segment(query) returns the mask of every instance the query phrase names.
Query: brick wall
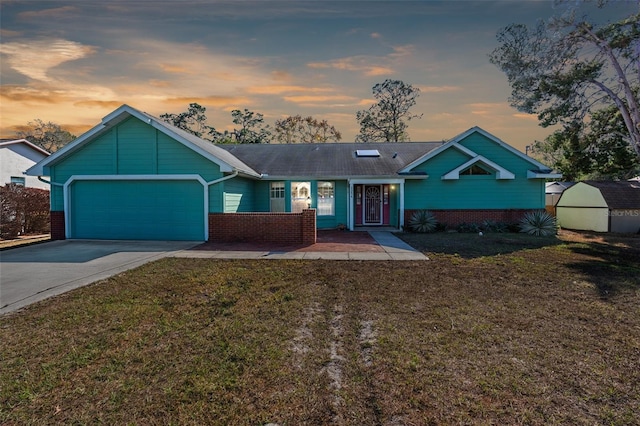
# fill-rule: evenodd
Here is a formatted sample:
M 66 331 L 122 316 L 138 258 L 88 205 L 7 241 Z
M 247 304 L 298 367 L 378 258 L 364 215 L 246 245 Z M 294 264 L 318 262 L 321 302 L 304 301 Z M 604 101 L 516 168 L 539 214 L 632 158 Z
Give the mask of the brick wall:
M 432 210 L 428 210 L 435 216 L 439 223 L 444 224 L 450 227 L 455 227 L 463 223 L 472 224 L 470 223 L 480 224 L 486 220 L 490 220 L 510 224 L 519 222 L 522 218 L 531 209 L 479 210 L 474 209 L 464 210 Z M 409 223 L 411 216 L 416 210 L 405 210 L 405 226 Z
M 50 211 L 50 219 L 51 223 L 50 230 L 52 240 L 62 240 L 66 239 L 65 232 L 65 220 L 64 211 Z
M 310 245 L 316 243 L 316 214 L 315 209 L 306 209 L 301 213 L 209 213 L 209 242 L 254 242 L 271 243 L 281 245 Z

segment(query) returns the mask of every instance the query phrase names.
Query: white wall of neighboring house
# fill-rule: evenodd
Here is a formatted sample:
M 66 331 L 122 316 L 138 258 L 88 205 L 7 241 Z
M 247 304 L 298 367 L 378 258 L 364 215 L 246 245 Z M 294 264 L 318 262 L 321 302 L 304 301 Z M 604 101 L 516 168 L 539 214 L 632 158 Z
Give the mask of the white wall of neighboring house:
M 22 173 L 41 160 L 47 157 L 46 151 L 39 149 L 25 140 L 16 140 L 14 141 L 6 141 L 0 142 L 0 186 L 3 186 L 14 181 L 24 180 L 24 185 L 27 187 L 39 188 L 49 190 L 50 188 L 49 184 L 43 182 L 34 176 L 28 176 Z

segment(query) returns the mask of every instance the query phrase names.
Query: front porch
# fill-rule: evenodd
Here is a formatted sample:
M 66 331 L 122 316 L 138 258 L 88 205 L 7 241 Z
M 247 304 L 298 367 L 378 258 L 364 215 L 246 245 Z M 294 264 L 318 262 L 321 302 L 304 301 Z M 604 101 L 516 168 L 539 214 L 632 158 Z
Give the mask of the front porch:
M 402 213 L 404 202 L 404 179 L 359 179 L 349 181 L 349 196 L 348 229 L 353 231 L 362 230 L 379 230 L 383 229 L 391 231 L 396 231 L 403 228 L 404 222 L 404 217 Z

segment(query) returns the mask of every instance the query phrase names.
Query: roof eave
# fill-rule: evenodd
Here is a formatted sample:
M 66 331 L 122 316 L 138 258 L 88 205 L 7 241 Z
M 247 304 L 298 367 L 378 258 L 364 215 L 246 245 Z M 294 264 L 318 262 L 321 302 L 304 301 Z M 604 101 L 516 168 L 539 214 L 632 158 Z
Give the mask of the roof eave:
M 562 178 L 562 174 L 560 173 L 549 172 L 545 172 L 533 170 L 528 170 L 527 173 L 527 178 L 530 179 L 555 179 Z

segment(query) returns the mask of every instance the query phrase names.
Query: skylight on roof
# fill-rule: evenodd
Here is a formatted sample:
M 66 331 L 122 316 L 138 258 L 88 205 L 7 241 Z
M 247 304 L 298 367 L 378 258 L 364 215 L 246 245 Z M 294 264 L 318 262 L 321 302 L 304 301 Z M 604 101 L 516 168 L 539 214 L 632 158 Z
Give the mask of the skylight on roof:
M 380 157 L 380 153 L 377 149 L 373 149 L 365 150 L 367 149 L 364 149 L 360 150 L 356 150 L 356 156 L 359 157 Z

